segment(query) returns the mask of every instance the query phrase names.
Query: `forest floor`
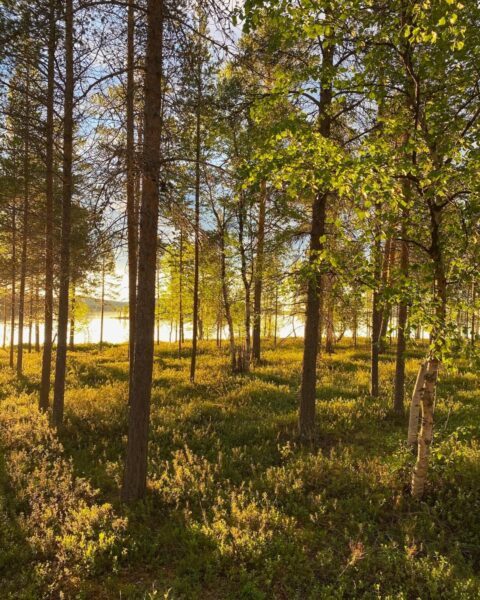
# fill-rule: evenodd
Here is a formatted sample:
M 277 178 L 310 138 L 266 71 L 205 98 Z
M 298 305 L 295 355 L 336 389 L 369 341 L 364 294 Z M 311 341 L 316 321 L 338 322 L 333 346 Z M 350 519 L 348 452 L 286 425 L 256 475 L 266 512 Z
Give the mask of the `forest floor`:
M 40 598 L 133 599 L 150 598 L 235 599 L 323 599 L 338 598 L 445 599 L 480 598 L 480 376 L 464 364 L 442 372 L 438 396 L 429 485 L 423 502 L 413 501 L 408 492 L 413 457 L 405 443 L 407 418 L 395 418 L 390 409 L 394 368 L 392 352 L 384 353 L 381 367 L 382 395 L 378 400 L 368 397 L 368 348 L 340 346 L 334 355 L 321 358 L 318 387 L 318 447 L 302 448 L 296 441 L 297 405 L 302 348 L 301 340 L 290 340 L 274 350 L 267 344 L 263 363 L 246 376 L 228 375 L 227 355 L 207 342 L 201 344 L 196 385 L 188 381 L 188 348 L 180 358 L 174 346 L 165 343 L 156 348 L 152 408 L 148 499 L 130 511 L 118 502 L 126 437 L 127 346 L 82 347 L 70 353 L 64 429 L 56 435 L 36 410 L 41 357 L 27 354 L 24 378 L 18 382 L 7 365 L 8 354 L 0 349 L 0 597 L 15 599 Z M 408 389 L 410 393 L 424 348 L 416 348 L 407 361 Z

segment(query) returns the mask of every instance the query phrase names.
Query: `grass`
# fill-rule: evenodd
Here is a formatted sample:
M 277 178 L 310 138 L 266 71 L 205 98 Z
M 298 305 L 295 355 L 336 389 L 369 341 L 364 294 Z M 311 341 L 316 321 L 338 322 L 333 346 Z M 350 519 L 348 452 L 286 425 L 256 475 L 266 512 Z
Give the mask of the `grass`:
M 7 353 L 0 351 L 0 581 L 4 598 L 94 598 L 291 599 L 344 598 L 455 599 L 480 597 L 480 447 L 479 443 L 480 395 L 479 376 L 462 361 L 459 369 L 442 373 L 436 409 L 436 427 L 429 485 L 422 503 L 410 498 L 408 488 L 413 458 L 405 445 L 406 419 L 395 418 L 390 410 L 394 364 L 389 351 L 381 358 L 382 396 L 374 400 L 368 396 L 368 347 L 355 349 L 342 345 L 334 355 L 321 358 L 317 397 L 318 445 L 307 449 L 299 445 L 296 438 L 297 398 L 300 379 L 301 341 L 291 340 L 274 350 L 267 344 L 263 363 L 246 376 L 230 376 L 227 356 L 205 341 L 202 345 L 196 385 L 188 381 L 188 350 L 179 358 L 173 346 L 165 343 L 156 349 L 152 403 L 148 498 L 133 509 L 124 508 L 118 501 L 126 439 L 127 346 L 78 348 L 69 358 L 65 427 L 57 436 L 35 409 L 40 369 L 40 357 L 27 354 L 24 380 L 18 382 L 7 365 Z M 407 362 L 408 389 L 412 389 L 422 348 L 415 349 Z

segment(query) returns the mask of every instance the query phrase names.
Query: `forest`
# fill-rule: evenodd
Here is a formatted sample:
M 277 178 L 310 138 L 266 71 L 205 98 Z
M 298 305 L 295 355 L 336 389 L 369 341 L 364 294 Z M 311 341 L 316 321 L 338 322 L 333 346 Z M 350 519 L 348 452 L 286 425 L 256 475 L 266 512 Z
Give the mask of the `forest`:
M 77 599 L 306 600 L 310 599 L 463 600 L 480 598 L 480 4 L 470 0 L 0 0 L 0 597 L 6 600 Z

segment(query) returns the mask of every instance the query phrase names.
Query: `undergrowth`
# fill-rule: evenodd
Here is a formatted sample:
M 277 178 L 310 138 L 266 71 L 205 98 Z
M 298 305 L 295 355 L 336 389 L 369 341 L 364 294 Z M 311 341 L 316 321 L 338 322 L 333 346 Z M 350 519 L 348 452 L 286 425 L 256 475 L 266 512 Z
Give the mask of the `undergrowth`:
M 283 342 L 276 350 L 267 344 L 263 362 L 248 375 L 232 376 L 228 371 L 228 356 L 206 341 L 202 344 L 196 384 L 188 380 L 188 348 L 180 358 L 173 345 L 163 344 L 156 350 L 152 404 L 148 494 L 145 501 L 131 509 L 119 505 L 119 496 L 126 439 L 128 367 L 126 346 L 78 348 L 69 358 L 65 426 L 57 435 L 36 410 L 40 357 L 28 354 L 24 380 L 16 381 L 3 352 L 0 376 L 0 581 L 4 598 L 115 598 L 310 599 L 324 598 L 467 599 L 480 597 L 480 445 L 479 441 L 480 401 L 479 376 L 465 364 L 442 373 L 436 409 L 436 425 L 429 484 L 423 502 L 412 500 L 408 489 L 413 457 L 405 444 L 406 420 L 395 417 L 390 410 L 394 364 L 390 351 L 381 358 L 382 395 L 376 400 L 368 396 L 368 349 L 343 346 L 320 360 L 317 399 L 317 445 L 305 449 L 296 438 L 297 403 L 301 358 L 301 340 Z M 408 392 L 412 387 L 423 348 L 415 348 L 407 362 Z

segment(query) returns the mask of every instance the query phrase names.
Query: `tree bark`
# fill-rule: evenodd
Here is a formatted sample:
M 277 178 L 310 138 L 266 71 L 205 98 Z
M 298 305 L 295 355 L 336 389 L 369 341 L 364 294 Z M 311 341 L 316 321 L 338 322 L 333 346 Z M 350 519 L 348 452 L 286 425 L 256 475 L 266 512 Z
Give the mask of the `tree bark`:
M 101 300 L 100 329 L 100 333 L 99 348 L 102 349 L 103 347 L 104 322 L 105 298 L 105 257 L 102 262 L 102 269 L 101 278 L 102 276 L 101 285 Z
M 422 363 L 419 369 L 415 385 L 412 396 L 410 407 L 407 440 L 408 445 L 413 447 L 417 444 L 418 438 L 418 430 L 421 396 L 421 391 L 424 384 L 426 369 L 426 363 Z
M 196 361 L 197 355 L 197 344 L 199 320 L 199 240 L 200 218 L 200 183 L 201 135 L 201 115 L 202 93 L 202 72 L 201 45 L 199 42 L 198 47 L 198 54 L 196 58 L 197 64 L 197 74 L 196 122 L 195 141 L 195 201 L 194 234 L 194 278 L 193 301 L 193 317 L 192 346 L 190 370 L 190 381 L 193 383 L 195 379 Z M 200 21 L 199 28 L 202 28 L 202 20 L 200 16 Z
M 408 312 L 407 300 L 403 298 L 399 304 L 398 313 L 396 354 L 395 377 L 393 411 L 398 414 L 403 414 L 404 408 L 405 378 L 405 356 L 407 344 L 407 336 L 406 331 Z M 402 280 L 406 282 L 408 277 L 409 261 L 409 251 L 408 242 L 401 241 L 400 270 Z M 406 227 L 408 216 L 406 209 L 403 214 L 401 234 L 402 239 L 405 240 L 407 232 Z
M 179 250 L 179 321 L 178 325 L 179 329 L 178 338 L 178 351 L 179 357 L 181 356 L 182 346 L 184 339 L 184 326 L 183 303 L 183 230 L 181 225 L 180 229 Z
M 75 320 L 76 314 L 75 316 L 76 308 L 76 287 L 74 282 L 72 282 L 71 289 L 71 301 L 70 318 L 69 341 L 69 349 L 73 351 L 75 347 Z
M 147 45 L 146 58 L 144 123 L 145 127 L 143 151 L 142 196 L 140 224 L 138 282 L 136 312 L 137 318 L 136 328 L 133 384 L 129 416 L 127 448 L 122 493 L 123 501 L 131 503 L 144 497 L 146 490 L 148 447 L 148 439 L 153 361 L 155 315 L 155 276 L 157 253 L 157 235 L 159 204 L 160 148 L 162 129 L 162 119 L 161 115 L 162 101 L 163 16 L 163 2 L 159 0 L 148 0 L 147 9 Z
M 61 229 L 59 306 L 58 321 L 56 362 L 55 374 L 53 408 L 53 421 L 55 426 L 60 427 L 63 422 L 67 345 L 67 337 L 69 302 L 71 215 L 72 189 L 73 124 L 74 75 L 73 68 L 73 9 L 72 0 L 65 0 L 65 81 L 64 104 L 63 137 L 62 201 L 62 224 Z
M 257 247 L 255 268 L 254 291 L 254 312 L 253 335 L 253 345 L 252 349 L 253 355 L 253 360 L 258 363 L 261 358 L 261 322 L 262 300 L 263 273 L 264 265 L 265 220 L 267 195 L 266 183 L 263 179 L 261 183 L 259 209 L 259 214 L 257 238 Z
M 317 262 L 324 245 L 325 226 L 328 197 L 328 191 L 322 190 L 316 194 L 313 202 L 308 262 L 309 264 L 304 341 L 304 349 L 300 395 L 299 418 L 299 433 L 301 438 L 307 441 L 314 439 L 315 429 L 316 371 L 319 330 L 319 313 L 321 286 L 321 273 L 318 268 Z M 333 96 L 332 79 L 332 73 L 334 53 L 334 46 L 331 42 L 324 48 L 324 61 L 321 85 L 319 116 L 319 131 L 323 137 L 329 138 L 331 133 L 331 119 L 330 110 Z
M 12 369 L 14 366 L 14 352 L 15 330 L 16 302 L 16 274 L 17 252 L 17 247 L 16 214 L 16 198 L 14 195 L 12 210 L 12 244 L 11 267 L 11 304 L 10 343 L 9 364 Z
M 43 412 L 48 409 L 49 401 L 52 352 L 53 322 L 53 287 L 54 255 L 53 251 L 54 241 L 53 211 L 54 205 L 54 190 L 53 186 L 54 168 L 54 104 L 55 70 L 56 29 L 55 14 L 55 0 L 49 0 L 49 28 L 46 107 L 47 111 L 46 126 L 46 175 L 45 236 L 45 279 L 44 302 L 44 341 L 42 359 L 42 370 L 39 399 L 39 409 Z
M 240 193 L 240 201 L 238 209 L 238 218 L 239 230 L 238 234 L 241 263 L 241 273 L 245 294 L 245 311 L 244 315 L 245 333 L 245 348 L 244 365 L 247 370 L 249 368 L 251 356 L 251 279 L 248 278 L 247 271 L 247 260 L 244 236 L 244 224 L 245 215 L 244 196 L 242 190 Z
M 430 448 L 433 436 L 433 416 L 435 393 L 440 362 L 437 358 L 431 357 L 427 363 L 423 386 L 420 393 L 422 422 L 420 432 L 418 436 L 418 445 L 417 458 L 413 473 L 412 482 L 412 494 L 414 497 L 421 498 L 424 492 L 427 477 Z
M 377 231 L 373 249 L 374 271 L 374 275 L 376 286 L 373 291 L 372 300 L 372 322 L 371 345 L 371 372 L 370 393 L 373 398 L 379 396 L 379 365 L 380 345 L 381 323 L 382 315 L 379 303 L 379 292 L 378 287 L 380 284 L 381 272 L 380 255 L 381 249 L 380 232 Z
M 126 159 L 127 179 L 126 183 L 127 205 L 127 234 L 129 297 L 129 402 L 131 402 L 131 393 L 133 386 L 133 375 L 134 349 L 136 325 L 137 264 L 138 260 L 138 229 L 135 187 L 135 146 L 134 137 L 135 133 L 134 114 L 134 99 L 135 93 L 134 70 L 134 62 L 135 10 L 133 0 L 129 0 L 128 4 L 127 25 L 127 79 L 126 102 Z
M 23 345 L 24 331 L 25 309 L 25 295 L 27 271 L 27 254 L 29 231 L 30 191 L 30 165 L 29 161 L 30 151 L 30 68 L 27 64 L 26 79 L 26 91 L 25 100 L 26 104 L 25 121 L 24 153 L 23 160 L 24 192 L 24 196 L 22 222 L 22 245 L 20 267 L 19 296 L 18 311 L 18 335 L 17 356 L 16 371 L 18 377 L 21 377 L 23 372 Z

